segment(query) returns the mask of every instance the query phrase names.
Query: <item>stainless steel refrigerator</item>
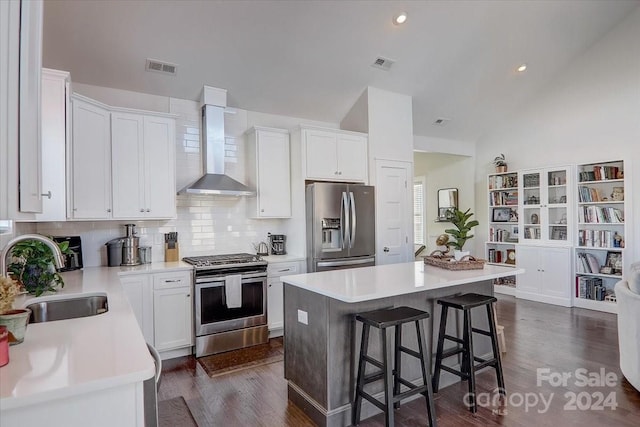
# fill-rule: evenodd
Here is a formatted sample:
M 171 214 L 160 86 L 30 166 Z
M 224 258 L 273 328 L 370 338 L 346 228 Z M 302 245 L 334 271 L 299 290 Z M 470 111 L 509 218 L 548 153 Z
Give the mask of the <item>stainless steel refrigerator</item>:
M 318 182 L 306 185 L 307 258 L 307 271 L 311 272 L 369 266 L 375 265 L 375 216 L 374 187 L 358 184 L 323 183 Z

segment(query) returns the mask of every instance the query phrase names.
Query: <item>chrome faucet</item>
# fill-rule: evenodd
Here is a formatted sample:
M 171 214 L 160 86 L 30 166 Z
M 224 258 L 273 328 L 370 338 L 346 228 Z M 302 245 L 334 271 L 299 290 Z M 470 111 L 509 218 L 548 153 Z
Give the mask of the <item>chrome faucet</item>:
M 65 264 L 65 259 L 58 245 L 52 240 L 45 236 L 37 234 L 23 234 L 9 241 L 0 253 L 0 276 L 7 277 L 7 259 L 12 248 L 21 241 L 32 240 L 40 241 L 50 248 L 54 256 L 54 263 L 57 269 L 63 268 Z

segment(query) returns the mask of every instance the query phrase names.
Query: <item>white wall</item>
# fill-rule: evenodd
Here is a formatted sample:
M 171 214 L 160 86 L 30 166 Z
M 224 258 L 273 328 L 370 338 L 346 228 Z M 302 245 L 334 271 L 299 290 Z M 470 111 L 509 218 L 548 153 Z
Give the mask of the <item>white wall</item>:
M 412 100 L 411 96 L 368 87 L 368 120 L 370 171 L 374 171 L 375 159 L 380 159 L 413 162 L 413 127 Z
M 294 217 L 290 219 L 275 219 L 255 220 L 247 217 L 246 198 L 182 195 L 177 197 L 177 218 L 169 221 L 136 221 L 141 246 L 150 245 L 154 262 L 164 260 L 163 233 L 178 231 L 181 256 L 245 252 L 255 253 L 252 243 L 266 240 L 268 232 L 287 235 L 287 249 L 289 253 L 303 255 L 305 251 L 304 232 L 304 182 L 301 177 L 300 149 L 292 143 L 292 197 Z M 200 177 L 202 171 L 200 151 L 200 111 L 198 102 L 79 84 L 74 84 L 74 91 L 111 105 L 174 113 L 178 115 L 176 122 L 176 191 Z M 275 115 L 230 108 L 236 114 L 225 114 L 226 155 L 225 160 L 226 173 L 241 182 L 246 182 L 244 132 L 254 125 L 289 129 L 292 133 L 301 123 L 333 128 L 339 127 L 336 123 L 317 122 L 291 117 Z M 78 235 L 82 237 L 85 266 L 106 265 L 105 243 L 109 240 L 124 234 L 124 224 L 132 221 L 97 221 L 93 222 L 70 222 L 38 223 L 37 228 L 38 233 L 56 235 Z
M 451 223 L 445 222 L 435 222 L 438 216 L 437 193 L 440 188 L 458 188 L 458 205 L 461 210 L 465 210 L 469 208 L 476 214 L 473 218 L 478 217 L 475 212 L 474 175 L 475 159 L 472 157 L 438 153 L 416 153 L 414 155 L 414 177 L 426 177 L 425 197 L 426 213 L 426 254 L 436 249 L 435 240 L 439 234 L 443 234 L 445 229 L 452 227 Z M 477 237 L 480 226 L 473 229 L 473 234 Z M 465 244 L 465 250 L 470 249 L 472 245 L 470 240 L 468 249 Z
M 442 138 L 414 135 L 414 150 L 421 152 L 437 153 L 452 154 L 464 156 L 474 156 L 477 148 L 473 142 L 465 141 L 461 141 Z
M 581 163 L 618 159 L 624 159 L 628 200 L 633 199 L 632 214 L 626 217 L 628 234 L 625 239 L 633 257 L 625 257 L 628 262 L 640 259 L 640 246 L 636 243 L 640 237 L 640 231 L 633 223 L 633 216 L 640 212 L 640 195 L 631 188 L 640 189 L 640 9 L 636 9 L 622 23 L 570 65 L 564 72 L 551 82 L 546 90 L 520 112 L 509 119 L 506 125 L 489 133 L 478 141 L 475 184 L 477 193 L 476 210 L 482 225 L 487 223 L 486 174 L 494 170 L 490 162 L 498 153 L 505 153 L 510 170 L 556 165 Z M 487 237 L 486 226 L 482 228 L 482 237 L 475 240 L 476 250 L 482 251 L 482 243 Z M 528 72 L 536 72 L 533 65 Z

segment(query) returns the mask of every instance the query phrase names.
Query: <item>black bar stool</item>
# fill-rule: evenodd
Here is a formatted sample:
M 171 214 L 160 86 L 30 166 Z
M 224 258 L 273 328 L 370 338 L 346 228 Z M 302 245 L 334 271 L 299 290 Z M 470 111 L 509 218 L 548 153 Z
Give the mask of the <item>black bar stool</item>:
M 470 398 L 470 409 L 473 413 L 477 412 L 477 402 L 475 396 L 475 371 L 488 366 L 495 368 L 500 395 L 506 395 L 496 329 L 493 304 L 497 299 L 491 296 L 470 293 L 457 296 L 442 298 L 437 301 L 442 307 L 435 367 L 433 378 L 433 391 L 438 393 L 440 372 L 444 370 L 458 376 L 463 380 L 467 380 Z M 446 334 L 447 313 L 449 308 L 463 310 L 464 316 L 463 339 Z M 473 348 L 473 332 L 491 337 L 493 357 L 486 360 L 475 356 Z M 471 314 L 471 308 L 486 306 L 489 327 L 489 331 L 482 330 L 472 327 Z M 442 360 L 461 353 L 463 357 L 460 372 L 448 366 L 442 365 Z M 444 339 L 452 341 L 460 345 L 444 351 Z
M 352 420 L 354 425 L 359 425 L 362 400 L 364 398 L 385 412 L 386 426 L 394 426 L 394 408 L 399 408 L 401 400 L 419 393 L 423 394 L 427 401 L 427 412 L 430 426 L 435 427 L 436 423 L 435 410 L 431 385 L 430 370 L 425 357 L 426 351 L 424 331 L 421 320 L 429 317 L 429 313 L 409 307 L 399 307 L 395 308 L 379 310 L 357 314 L 355 319 L 363 323 L 362 336 L 354 403 L 353 402 Z M 416 385 L 401 377 L 401 357 L 402 353 L 418 358 L 422 369 L 423 385 Z M 368 354 L 368 350 L 370 327 L 378 328 L 381 333 L 381 341 L 383 356 L 382 362 L 372 358 Z M 411 322 L 415 322 L 419 351 L 412 350 L 402 345 L 402 325 Z M 380 401 L 368 393 L 364 391 L 364 385 L 379 380 L 384 379 L 384 402 Z M 387 331 L 388 327 L 395 327 L 395 368 L 391 367 L 392 357 L 392 348 L 387 342 Z M 366 363 L 370 363 L 381 370 L 365 375 Z M 410 389 L 401 393 L 401 385 L 405 386 Z

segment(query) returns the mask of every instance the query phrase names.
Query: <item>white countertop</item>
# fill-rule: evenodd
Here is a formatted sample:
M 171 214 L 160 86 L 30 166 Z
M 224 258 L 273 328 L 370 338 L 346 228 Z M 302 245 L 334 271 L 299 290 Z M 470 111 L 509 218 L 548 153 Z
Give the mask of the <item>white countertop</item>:
M 485 265 L 482 270 L 468 270 L 452 271 L 426 265 L 421 261 L 407 263 L 393 264 L 375 266 L 286 276 L 281 277 L 283 282 L 332 298 L 349 303 L 353 303 L 435 289 L 487 280 L 524 273 L 523 269 L 491 265 Z
M 154 375 L 155 367 L 136 319 L 123 291 L 119 279 L 120 275 L 191 269 L 188 264 L 181 262 L 147 264 L 134 267 L 96 267 L 61 273 L 66 285 L 57 292 L 36 298 L 29 296 L 20 296 L 13 307 L 23 307 L 31 303 L 45 299 L 61 299 L 80 294 L 106 294 L 108 299 L 108 312 L 96 316 L 32 324 L 28 325 L 23 343 L 9 347 L 10 363 L 0 369 L 0 408 L 6 410 L 126 384 L 144 381 Z

